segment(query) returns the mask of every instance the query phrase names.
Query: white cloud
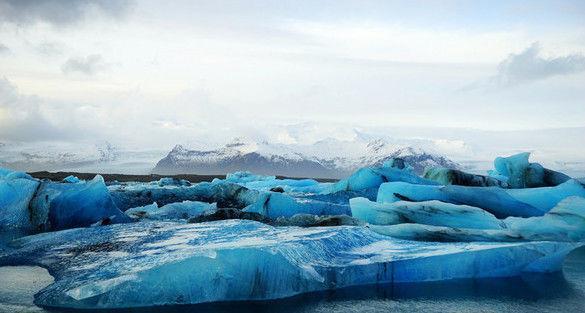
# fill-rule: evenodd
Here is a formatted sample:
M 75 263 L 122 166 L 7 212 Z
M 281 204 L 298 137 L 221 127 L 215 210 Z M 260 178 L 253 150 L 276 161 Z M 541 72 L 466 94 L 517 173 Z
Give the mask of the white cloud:
M 546 79 L 550 77 L 562 75 L 567 75 L 585 71 L 585 56 L 578 54 L 572 54 L 556 57 L 543 57 L 541 54 L 541 48 L 537 41 L 520 53 L 516 54 L 511 54 L 498 65 L 498 73 L 493 80 L 499 85 L 508 86 L 533 81 Z
M 61 68 L 62 72 L 66 74 L 75 72 L 84 74 L 90 76 L 94 75 L 109 68 L 109 64 L 105 63 L 102 56 L 98 54 L 94 54 L 84 57 L 76 57 L 70 58 L 63 64 Z

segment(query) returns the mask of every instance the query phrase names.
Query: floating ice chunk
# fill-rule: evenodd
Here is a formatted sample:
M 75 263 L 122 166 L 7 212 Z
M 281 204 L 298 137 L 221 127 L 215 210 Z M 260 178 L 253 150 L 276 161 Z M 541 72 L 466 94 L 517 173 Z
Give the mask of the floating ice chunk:
M 225 180 L 223 181 L 237 184 L 253 190 L 269 191 L 278 189 L 288 193 L 320 193 L 328 189 L 333 184 L 329 183 L 320 183 L 313 179 L 278 179 L 274 176 L 270 176 L 256 175 L 249 172 L 235 172 L 227 175 Z M 223 180 L 215 179 L 214 182 L 219 183 Z
M 463 222 L 467 214 L 464 210 L 460 212 L 453 211 L 454 216 L 445 222 L 441 213 L 435 212 L 431 213 L 427 218 L 411 219 L 401 221 L 393 215 L 394 219 L 387 217 L 395 211 L 388 213 L 393 206 L 401 203 L 384 204 L 360 203 L 365 201 L 357 199 L 356 212 L 352 201 L 352 213 L 362 215 L 371 220 L 378 218 L 372 222 L 382 221 L 384 225 L 392 225 L 382 227 L 371 225 L 372 229 L 379 233 L 402 239 L 430 241 L 561 241 L 573 241 L 578 242 L 585 239 L 585 198 L 575 197 L 569 197 L 562 201 L 550 211 L 543 216 L 525 218 L 509 217 L 504 220 L 494 220 L 501 225 L 494 226 L 487 223 L 481 223 L 481 227 L 477 227 L 478 217 L 470 217 L 468 223 Z M 380 213 L 372 210 L 372 206 L 381 208 Z M 408 211 L 409 216 L 417 214 Z M 394 225 L 398 222 L 406 224 Z M 412 204 L 408 205 L 414 210 Z M 456 219 L 459 214 L 459 220 Z
M 345 215 L 323 216 L 314 215 L 308 214 L 297 214 L 289 218 L 280 217 L 270 224 L 277 226 L 295 226 L 306 227 L 329 226 L 337 226 L 345 225 L 356 226 L 365 224 L 358 219 L 350 216 Z
M 456 204 L 464 204 L 484 209 L 498 217 L 518 216 L 522 217 L 539 216 L 548 211 L 564 198 L 571 196 L 585 197 L 585 187 L 575 180 L 571 180 L 557 186 L 526 189 L 503 189 L 496 187 L 469 187 L 452 185 L 444 186 L 436 186 L 418 185 L 399 182 L 384 183 L 379 188 L 377 202 L 394 202 L 404 200 L 416 202 L 434 200 Z
M 391 203 L 381 203 L 373 202 L 365 198 L 354 198 L 350 200 L 352 216 L 371 224 L 386 225 L 391 225 L 405 223 L 415 223 L 428 225 L 480 229 L 500 229 L 505 228 L 505 224 L 493 215 L 482 209 L 465 205 L 457 205 L 438 201 L 412 202 L 402 201 Z
M 198 201 L 211 203 L 215 202 L 220 207 L 224 207 L 243 208 L 255 202 L 261 193 L 236 184 L 221 181 L 216 183 L 203 182 L 190 186 L 167 186 L 163 187 L 146 183 L 135 183 L 115 185 L 108 186 L 115 204 L 123 211 L 135 207 L 148 205 L 155 202 L 163 206 L 170 203 L 179 202 L 187 200 L 192 201 Z
M 245 208 L 243 212 L 249 212 L 258 213 L 271 219 L 275 219 L 279 217 L 291 217 L 297 214 L 328 215 L 350 215 L 350 209 L 348 204 L 340 204 L 322 201 L 294 198 L 286 194 L 271 192 L 265 192 L 257 199 L 255 203 Z
M 574 196 L 581 197 L 585 197 L 585 186 L 576 180 L 571 179 L 563 183 L 553 187 L 546 187 L 523 189 L 505 190 L 509 195 L 518 200 L 528 204 L 541 210 L 546 213 L 555 206 L 562 200 L 568 197 Z
M 0 229 L 7 228 L 29 229 L 33 228 L 30 221 L 29 203 L 33 197 L 39 185 L 39 181 L 33 179 L 27 174 L 21 172 L 17 172 L 1 169 L 0 178 Z
M 537 163 L 530 163 L 529 160 L 530 153 L 521 153 L 508 157 L 499 157 L 494 160 L 495 171 L 491 172 L 491 175 L 507 177 L 509 185 L 513 188 L 527 188 L 551 186 L 556 186 L 565 182 L 571 179 L 570 177 L 562 173 L 547 169 Z
M 459 228 L 408 223 L 409 224 L 400 224 L 384 226 L 378 225 L 370 225 L 369 227 L 374 231 L 378 233 L 400 239 L 433 242 L 514 242 L 526 240 L 516 232 L 504 229 L 481 229 Z
M 62 180 L 62 182 L 67 183 L 78 183 L 82 181 L 77 177 L 72 175 L 70 175 L 66 177 Z
M 506 188 L 508 187 L 507 180 L 502 181 L 494 177 L 472 174 L 458 170 L 439 167 L 434 167 L 426 170 L 424 174 L 424 178 L 434 181 L 442 185 L 451 185 L 474 186 L 486 187 L 489 186 L 496 186 Z
M 585 239 L 585 198 L 577 197 L 569 197 L 561 201 L 561 202 L 542 217 L 521 218 L 513 217 L 509 217 L 504 220 L 508 228 L 512 229 L 522 234 L 522 236 L 531 240 L 546 240 L 569 241 L 579 241 Z
M 211 214 L 217 210 L 217 205 L 203 202 L 185 200 L 185 201 L 168 204 L 159 208 L 156 203 L 142 207 L 132 208 L 125 212 L 127 215 L 133 218 L 144 218 L 156 220 L 188 219 L 198 217 L 205 214 Z
M 252 173 L 248 171 L 240 171 L 242 172 L 227 173 L 225 181 L 228 182 L 237 183 L 239 184 L 251 182 L 264 181 L 272 181 L 276 180 L 276 176 L 272 176 L 258 175 Z
M 109 194 L 103 179 L 100 175 L 96 175 L 96 177 L 90 181 L 72 184 L 68 183 L 56 183 L 48 181 L 43 181 L 31 202 L 31 220 L 36 229 L 53 230 L 88 226 L 104 219 L 108 219 L 116 223 L 125 222 L 129 220 L 116 206 Z
M 160 179 L 159 179 L 157 183 L 158 185 L 162 187 L 167 186 L 190 186 L 191 184 L 190 182 L 184 179 L 180 179 L 171 177 L 164 177 Z
M 357 191 L 375 188 L 378 188 L 382 183 L 398 181 L 406 182 L 414 184 L 437 185 L 436 182 L 422 178 L 410 171 L 391 167 L 382 167 L 378 168 L 370 167 L 366 167 L 358 170 L 348 178 L 340 181 L 332 186 L 329 192 L 332 193 L 342 191 Z
M 13 242 L 14 249 L 0 257 L 0 265 L 36 264 L 48 268 L 56 281 L 35 295 L 35 303 L 46 307 L 102 309 L 245 300 L 264 300 L 288 297 L 308 292 L 370 284 L 383 284 L 445 280 L 449 279 L 516 276 L 526 272 L 548 272 L 560 270 L 564 256 L 580 244 L 561 242 L 471 243 L 436 243 L 405 241 L 378 234 L 368 228 L 347 226 L 309 228 L 287 227 L 273 227 L 252 221 L 231 220 L 218 222 L 191 224 L 164 222 L 146 222 L 69 230 L 26 237 Z

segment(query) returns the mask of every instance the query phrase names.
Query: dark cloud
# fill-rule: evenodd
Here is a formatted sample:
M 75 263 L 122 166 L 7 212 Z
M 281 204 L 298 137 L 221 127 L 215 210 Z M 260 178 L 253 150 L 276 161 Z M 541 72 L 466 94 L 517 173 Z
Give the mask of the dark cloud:
M 497 74 L 494 78 L 494 82 L 499 85 L 504 86 L 516 85 L 521 83 L 545 79 L 553 76 L 562 75 L 566 75 L 585 71 L 585 57 L 580 54 L 573 54 L 551 58 L 547 58 L 540 55 L 540 44 L 536 42 L 520 53 L 516 54 L 511 54 L 499 64 Z
M 61 67 L 63 73 L 81 73 L 90 76 L 94 75 L 106 69 L 110 66 L 106 63 L 105 63 L 101 55 L 97 54 L 93 54 L 86 57 L 74 58 L 69 58 Z
M 41 109 L 42 100 L 37 97 L 24 95 L 20 94 L 18 90 L 11 82 L 4 78 L 0 77 L 0 140 L 29 141 L 49 140 L 58 138 L 65 139 L 70 139 L 78 133 L 68 131 L 49 122 L 44 116 Z
M 113 18 L 120 18 L 126 15 L 126 14 L 132 6 L 131 0 L 0 0 L 0 23 L 11 23 L 21 26 L 33 24 L 40 22 L 48 23 L 57 26 L 65 26 L 74 24 L 88 17 L 90 13 L 96 13 Z

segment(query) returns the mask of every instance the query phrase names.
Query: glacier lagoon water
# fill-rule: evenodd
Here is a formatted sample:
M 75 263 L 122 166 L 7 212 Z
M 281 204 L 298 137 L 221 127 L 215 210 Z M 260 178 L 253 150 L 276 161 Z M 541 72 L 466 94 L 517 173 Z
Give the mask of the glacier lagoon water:
M 272 313 L 287 312 L 301 312 L 305 313 L 324 312 L 463 312 L 585 312 L 585 247 L 572 252 L 566 259 L 562 273 L 550 274 L 533 274 L 512 278 L 464 280 L 442 282 L 411 284 L 402 284 L 391 286 L 364 286 L 348 288 L 332 291 L 308 294 L 282 300 L 262 302 L 245 302 L 130 309 L 103 311 L 90 311 L 86 310 L 76 312 L 114 312 L 120 313 L 151 312 L 161 313 L 212 312 L 268 312 Z M 38 267 L 21 266 L 19 267 L 0 267 L 0 312 L 60 313 L 75 312 L 71 310 L 46 310 L 32 304 L 33 294 L 53 281 L 47 271 Z

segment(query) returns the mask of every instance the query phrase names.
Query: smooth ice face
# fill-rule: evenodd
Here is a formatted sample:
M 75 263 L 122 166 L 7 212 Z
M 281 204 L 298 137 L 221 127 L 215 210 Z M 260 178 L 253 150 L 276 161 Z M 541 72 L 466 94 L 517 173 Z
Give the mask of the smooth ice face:
M 35 296 L 35 302 L 41 306 L 76 308 L 112 308 L 243 300 L 263 300 L 287 297 L 307 292 L 370 284 L 431 281 L 462 278 L 496 277 L 515 276 L 527 271 L 547 272 L 560 270 L 564 257 L 579 244 L 552 242 L 503 243 L 430 243 L 399 240 L 378 234 L 365 227 L 330 227 L 320 228 L 274 227 L 251 221 L 232 220 L 211 223 L 187 224 L 167 222 L 147 222 L 70 230 L 27 237 L 14 241 L 14 249 L 0 253 L 0 264 L 34 264 L 48 268 L 56 281 Z
M 526 152 L 527 153 L 521 153 L 508 157 L 497 157 L 494 162 L 495 171 L 489 173 L 495 177 L 507 177 L 507 183 L 513 188 L 527 188 L 551 186 L 556 186 L 565 182 L 571 179 L 570 177 L 562 173 L 556 172 L 545 168 L 541 165 L 537 163 L 530 163 L 529 160 L 530 153 Z
M 352 216 L 371 224 L 384 225 L 390 225 L 406 223 L 415 223 L 428 225 L 478 229 L 502 229 L 506 227 L 504 223 L 496 218 L 495 216 L 482 209 L 465 205 L 457 205 L 436 201 L 412 202 L 402 201 L 391 203 L 379 203 L 370 201 L 365 198 L 354 198 L 350 200 Z
M 130 221 L 117 207 L 110 196 L 109 192 L 101 176 L 98 175 L 90 181 L 75 183 L 56 183 L 48 181 L 42 182 L 30 204 L 31 210 L 31 216 L 30 218 L 36 229 L 53 230 L 88 226 L 105 219 L 115 223 Z
M 326 215 L 350 215 L 350 209 L 348 204 L 340 204 L 329 202 L 298 198 L 294 198 L 286 194 L 271 192 L 264 192 L 255 203 L 247 207 L 242 211 L 246 212 L 257 213 L 272 219 L 275 219 L 281 217 L 291 217 L 297 214 Z
M 30 222 L 29 203 L 33 197 L 39 185 L 39 181 L 33 179 L 25 173 L 13 172 L 8 170 L 0 169 L 3 172 L 0 172 L 0 229 L 32 229 L 33 227 Z
M 392 167 L 366 167 L 358 170 L 349 177 L 334 184 L 329 191 L 331 193 L 342 191 L 358 191 L 375 188 L 378 188 L 382 183 L 400 181 L 415 184 L 436 185 L 436 182 L 422 178 L 407 169 L 400 169 Z
M 166 220 L 187 219 L 197 217 L 206 214 L 211 214 L 217 210 L 217 205 L 203 202 L 193 201 L 189 201 L 185 201 L 168 204 L 159 208 L 156 203 L 146 206 L 128 209 L 125 213 L 130 217 L 139 219 L 144 218 L 154 220 Z
M 563 199 L 572 196 L 585 197 L 585 187 L 574 179 L 557 186 L 525 189 L 503 189 L 496 187 L 469 187 L 452 185 L 444 186 L 436 186 L 418 185 L 399 182 L 384 183 L 379 188 L 377 202 L 394 202 L 404 200 L 416 202 L 434 200 L 456 204 L 463 204 L 481 208 L 499 217 L 518 216 L 523 217 L 540 216 L 547 212 Z

